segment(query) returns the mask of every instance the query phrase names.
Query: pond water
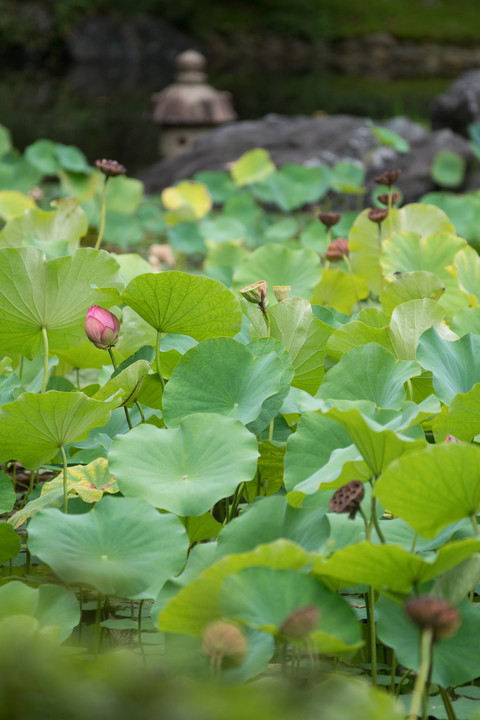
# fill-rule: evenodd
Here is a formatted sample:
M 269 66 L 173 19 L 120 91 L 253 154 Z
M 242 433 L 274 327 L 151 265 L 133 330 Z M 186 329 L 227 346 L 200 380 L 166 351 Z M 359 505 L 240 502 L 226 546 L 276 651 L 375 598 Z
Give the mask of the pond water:
M 46 137 L 56 141 L 79 146 L 92 164 L 97 157 L 112 157 L 124 163 L 131 174 L 157 161 L 157 129 L 150 119 L 150 95 L 172 81 L 170 75 L 155 68 L 101 67 L 88 65 L 74 67 L 64 74 L 53 74 L 37 68 L 5 71 L 0 80 L 0 123 L 10 128 L 15 146 L 22 149 L 36 139 Z M 259 73 L 254 76 L 238 73 L 208 78 L 216 88 L 231 90 L 239 119 L 254 119 L 271 112 L 289 115 L 321 113 L 344 113 L 366 116 L 379 120 L 400 114 L 428 123 L 430 106 L 434 98 L 448 87 L 452 79 L 420 79 L 385 81 L 316 72 L 292 75 Z

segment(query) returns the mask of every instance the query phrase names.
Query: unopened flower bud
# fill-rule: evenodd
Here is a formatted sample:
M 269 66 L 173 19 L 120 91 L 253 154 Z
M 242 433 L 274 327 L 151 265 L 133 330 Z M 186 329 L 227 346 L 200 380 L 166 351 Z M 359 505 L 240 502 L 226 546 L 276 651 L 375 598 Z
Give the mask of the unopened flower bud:
M 401 169 L 395 169 L 393 170 L 386 170 L 377 176 L 373 178 L 374 182 L 381 185 L 386 185 L 390 187 L 394 185 L 401 173 Z
M 340 214 L 333 212 L 319 212 L 318 218 L 327 228 L 331 228 L 339 222 L 341 218 Z
M 333 495 L 329 502 L 329 508 L 332 512 L 339 513 L 349 513 L 349 518 L 354 519 L 362 501 L 364 496 L 364 484 L 359 480 L 353 480 L 348 483 L 340 487 Z
M 411 598 L 406 604 L 405 610 L 411 621 L 421 629 L 431 629 L 433 632 L 433 640 L 450 637 L 454 635 L 458 628 L 461 622 L 458 610 L 446 601 L 438 598 L 427 596 Z
M 375 223 L 379 225 L 385 220 L 388 215 L 388 209 L 375 208 L 368 211 L 368 219 Z
M 277 302 L 280 302 L 286 299 L 287 299 L 291 289 L 291 286 L 273 286 L 273 291 Z
M 95 166 L 108 178 L 126 174 L 127 171 L 125 167 L 115 160 L 113 160 L 102 158 L 104 159 L 97 159 L 95 162 Z
M 245 287 L 239 291 L 242 296 L 248 301 L 252 303 L 260 305 L 264 303 L 267 294 L 268 286 L 266 280 L 262 280 L 254 283 Z
M 88 338 L 96 347 L 105 350 L 115 345 L 118 339 L 120 324 L 117 318 L 109 311 L 99 306 L 94 305 L 88 310 L 85 322 L 85 331 Z
M 447 434 L 445 438 L 445 442 L 448 443 L 460 443 L 461 441 L 461 440 L 454 436 L 449 434 Z
M 243 662 L 246 656 L 248 647 L 246 639 L 237 625 L 223 620 L 219 620 L 213 622 L 207 626 L 203 634 L 201 645 L 202 652 L 208 656 L 212 662 L 219 663 L 224 668 L 239 667 Z
M 309 605 L 298 609 L 292 612 L 283 622 L 279 629 L 279 634 L 287 639 L 296 640 L 302 640 L 307 638 L 313 631 L 317 625 L 319 617 L 319 612 L 317 607 L 313 605 Z
M 326 259 L 331 262 L 339 262 L 343 258 L 349 256 L 349 251 L 348 240 L 344 238 L 338 238 L 331 242 L 326 252 Z

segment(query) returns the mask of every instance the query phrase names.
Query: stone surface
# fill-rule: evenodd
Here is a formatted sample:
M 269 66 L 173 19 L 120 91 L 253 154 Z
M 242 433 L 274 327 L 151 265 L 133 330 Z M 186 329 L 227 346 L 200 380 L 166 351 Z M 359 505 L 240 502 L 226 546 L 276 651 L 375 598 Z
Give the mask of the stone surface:
M 480 121 L 480 70 L 473 70 L 463 74 L 451 84 L 450 88 L 436 99 L 432 107 L 431 118 L 432 125 L 434 129 L 447 127 L 460 134 L 468 137 L 468 125 L 473 122 Z
M 450 150 L 459 154 L 471 165 L 472 153 L 465 139 L 447 129 L 431 132 L 419 124 L 402 117 L 396 117 L 382 124 L 408 140 L 411 146 L 410 152 L 406 154 L 398 153 L 390 147 L 378 145 L 365 119 L 342 115 L 319 117 L 269 115 L 258 120 L 238 122 L 222 126 L 203 135 L 191 150 L 177 157 L 165 159 L 149 167 L 139 174 L 149 193 L 157 192 L 181 179 L 188 178 L 200 171 L 225 169 L 246 151 L 260 147 L 267 149 L 276 165 L 280 167 L 287 163 L 296 163 L 312 167 L 322 164 L 333 165 L 344 160 L 367 164 L 367 188 L 374 188 L 373 177 L 387 169 L 400 168 L 402 173 L 396 185 L 403 191 L 405 202 L 415 201 L 423 194 L 436 188 L 430 178 L 430 168 L 436 153 L 440 150 Z

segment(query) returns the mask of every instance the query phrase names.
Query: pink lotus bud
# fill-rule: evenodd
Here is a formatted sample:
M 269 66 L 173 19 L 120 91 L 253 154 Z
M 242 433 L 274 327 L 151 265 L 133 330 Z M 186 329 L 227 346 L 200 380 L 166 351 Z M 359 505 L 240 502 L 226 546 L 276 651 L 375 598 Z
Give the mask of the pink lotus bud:
M 115 345 L 118 339 L 120 324 L 116 316 L 107 310 L 99 306 L 94 305 L 88 310 L 85 322 L 85 331 L 88 338 L 96 347 L 105 350 Z

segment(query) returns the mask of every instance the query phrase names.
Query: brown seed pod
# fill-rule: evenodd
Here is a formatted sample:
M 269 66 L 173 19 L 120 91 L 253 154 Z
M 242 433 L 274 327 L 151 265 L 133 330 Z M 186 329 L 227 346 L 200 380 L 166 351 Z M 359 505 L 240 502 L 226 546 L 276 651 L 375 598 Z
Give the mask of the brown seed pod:
M 338 238 L 331 242 L 326 252 L 326 259 L 331 262 L 336 262 L 340 261 L 343 257 L 348 257 L 349 253 L 348 241 L 344 238 Z
M 238 626 L 230 622 L 219 620 L 213 622 L 206 627 L 202 637 L 201 648 L 202 652 L 208 656 L 213 661 L 220 662 L 222 667 L 226 668 L 239 667 L 243 662 L 246 656 L 248 648 L 246 639 Z
M 364 496 L 364 486 L 362 482 L 358 480 L 353 480 L 338 489 L 329 501 L 329 508 L 332 512 L 341 513 L 349 512 L 349 518 L 354 519 Z
M 411 621 L 421 629 L 431 629 L 433 632 L 433 641 L 453 636 L 459 627 L 461 620 L 457 609 L 446 601 L 434 597 L 426 596 L 409 599 L 405 606 L 405 610 Z
M 382 193 L 377 196 L 377 200 L 382 204 L 386 206 L 388 206 L 389 202 L 389 193 Z M 396 204 L 399 200 L 400 198 L 400 194 L 401 193 L 397 192 L 396 193 L 392 193 L 391 200 L 392 206 Z
M 381 185 L 386 185 L 390 187 L 395 184 L 399 177 L 401 173 L 401 169 L 395 169 L 391 170 L 386 170 L 377 176 L 373 178 L 374 182 Z
M 319 212 L 318 219 L 328 228 L 332 227 L 339 222 L 341 218 L 340 214 L 333 212 Z
M 125 167 L 115 160 L 107 159 L 97 159 L 95 162 L 95 166 L 107 177 L 115 177 L 121 175 L 126 174 L 127 171 Z
M 375 208 L 368 211 L 368 219 L 377 224 L 381 224 L 385 220 L 388 215 L 388 209 Z
M 298 609 L 292 612 L 283 622 L 279 629 L 279 634 L 288 639 L 295 640 L 302 640 L 307 638 L 313 631 L 318 623 L 319 615 L 319 611 L 317 607 L 313 605 L 309 605 Z

